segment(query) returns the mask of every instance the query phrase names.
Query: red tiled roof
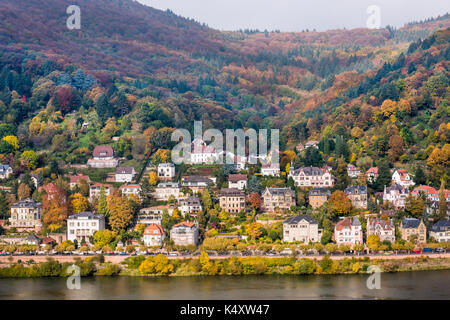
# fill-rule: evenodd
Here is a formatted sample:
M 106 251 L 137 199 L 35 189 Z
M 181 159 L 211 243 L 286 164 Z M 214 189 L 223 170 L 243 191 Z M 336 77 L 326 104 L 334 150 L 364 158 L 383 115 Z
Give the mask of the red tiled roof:
M 195 223 L 191 222 L 185 222 L 187 221 L 179 223 L 175 225 L 174 226 L 174 227 L 185 226 L 189 227 L 190 228 L 194 227 L 195 225 Z
M 163 235 L 164 233 L 164 231 L 161 225 L 152 223 L 147 226 L 144 231 L 144 235 Z

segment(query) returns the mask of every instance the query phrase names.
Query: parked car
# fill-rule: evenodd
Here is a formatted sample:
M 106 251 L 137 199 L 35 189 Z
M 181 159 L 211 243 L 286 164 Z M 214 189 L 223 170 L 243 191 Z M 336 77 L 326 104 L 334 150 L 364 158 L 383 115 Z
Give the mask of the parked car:
M 437 248 L 435 251 L 438 253 L 444 253 L 447 251 L 445 249 L 441 248 Z
M 421 250 L 419 249 L 413 249 L 412 252 L 416 254 L 420 254 L 421 252 Z
M 177 252 L 169 252 L 169 256 L 179 256 L 179 253 Z
M 126 252 L 120 252 L 119 255 L 126 255 Z
M 434 251 L 430 248 L 425 248 L 424 247 L 423 252 L 432 252 Z

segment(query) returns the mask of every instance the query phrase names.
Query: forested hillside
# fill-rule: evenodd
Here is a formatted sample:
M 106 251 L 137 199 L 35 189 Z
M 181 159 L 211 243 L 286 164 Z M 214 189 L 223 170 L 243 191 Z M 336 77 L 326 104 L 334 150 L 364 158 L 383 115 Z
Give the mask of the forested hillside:
M 320 140 L 323 160 L 336 166 L 336 159 L 342 156 L 349 162 L 363 161 L 362 167 L 372 166 L 377 159 L 388 157 L 392 166 L 396 162 L 406 165 L 437 161 L 438 165 L 430 177 L 435 185 L 447 163 L 442 163 L 439 152 L 449 152 L 444 146 L 449 140 L 448 112 L 449 15 L 417 23 L 411 23 L 398 30 L 391 28 L 376 30 L 361 29 L 320 32 L 306 31 L 296 33 L 245 31 L 220 32 L 192 20 L 144 6 L 131 0 L 83 0 L 75 1 L 82 9 L 82 30 L 66 29 L 66 0 L 3 0 L 0 4 L 0 136 L 17 136 L 17 143 L 3 140 L 0 145 L 4 160 L 22 171 L 34 168 L 53 159 L 66 163 L 84 163 L 96 144 L 112 143 L 120 156 L 139 159 L 151 148 L 169 148 L 170 133 L 175 127 L 191 128 L 194 120 L 203 120 L 204 128 L 282 128 L 282 149 L 293 149 L 297 143 L 314 138 Z M 22 155 L 32 149 L 37 155 L 32 165 Z M 110 142 L 113 136 L 121 137 L 116 142 Z M 345 147 L 333 148 L 344 143 Z

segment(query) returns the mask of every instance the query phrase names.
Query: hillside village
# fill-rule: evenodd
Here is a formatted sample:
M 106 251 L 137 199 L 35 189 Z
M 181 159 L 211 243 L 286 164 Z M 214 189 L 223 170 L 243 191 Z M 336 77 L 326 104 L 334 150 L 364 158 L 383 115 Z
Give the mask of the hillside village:
M 312 250 L 318 253 L 379 252 L 420 250 L 430 247 L 444 252 L 450 244 L 450 190 L 416 184 L 414 176 L 404 169 L 391 169 L 381 166 L 362 170 L 351 163 L 337 168 L 327 166 L 294 168 L 295 151 L 286 152 L 291 159 L 283 168 L 277 163 L 268 163 L 269 157 L 260 157 L 258 164 L 248 164 L 246 158 L 234 156 L 235 164 L 215 165 L 220 156 L 202 140 L 193 141 L 189 164 L 173 165 L 167 152 L 156 151 L 142 168 L 124 167 L 110 145 L 97 145 L 86 163 L 62 169 L 55 163 L 44 169 L 49 173 L 45 179 L 39 174 L 21 174 L 18 178 L 8 165 L 2 165 L 5 181 L 12 182 L 15 189 L 4 187 L 1 200 L 3 206 L 9 207 L 9 218 L 1 221 L 1 249 L 6 253 L 87 253 L 121 254 L 161 252 L 193 252 L 199 249 L 222 252 L 247 252 L 251 248 L 263 255 Z M 308 141 L 303 149 L 296 148 L 300 155 L 309 148 L 317 150 L 317 143 Z M 336 187 L 343 174 L 349 183 L 342 189 Z M 104 179 L 99 179 L 98 170 L 104 170 Z M 376 183 L 380 186 L 381 192 L 374 192 Z M 205 148 L 195 148 L 195 144 L 201 144 Z

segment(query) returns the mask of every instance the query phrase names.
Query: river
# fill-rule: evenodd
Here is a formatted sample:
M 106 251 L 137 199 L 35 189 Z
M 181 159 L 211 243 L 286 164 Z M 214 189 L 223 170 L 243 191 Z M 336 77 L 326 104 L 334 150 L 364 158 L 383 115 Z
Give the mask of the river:
M 450 299 L 450 270 L 386 273 L 381 274 L 381 289 L 367 289 L 366 282 L 368 275 L 363 274 L 355 275 L 271 276 L 235 276 L 189 277 L 160 277 L 156 278 L 119 276 L 113 277 L 97 277 L 81 278 L 81 288 L 73 290 L 67 289 L 65 278 L 11 279 L 0 279 L 0 300 L 11 299 L 54 299 L 58 300 L 85 299 L 91 300 L 130 299 L 146 299 L 150 300 L 163 299 L 179 300 L 184 299 L 204 300 L 213 299 L 235 300 L 252 299 L 260 300 L 269 299 L 281 300 L 298 299 L 431 299 L 435 300 Z

